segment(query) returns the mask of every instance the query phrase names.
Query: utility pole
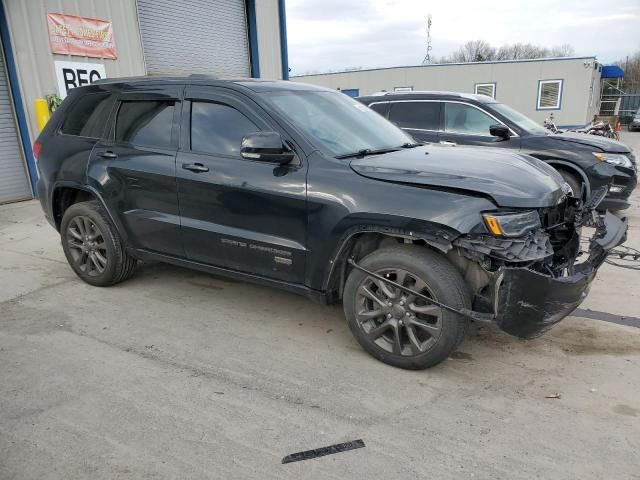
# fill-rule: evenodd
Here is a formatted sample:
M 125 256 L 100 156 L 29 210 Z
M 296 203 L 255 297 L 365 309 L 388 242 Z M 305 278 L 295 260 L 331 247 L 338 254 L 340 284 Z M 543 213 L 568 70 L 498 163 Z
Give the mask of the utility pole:
M 423 65 L 431 63 L 431 60 L 430 53 L 432 49 L 431 40 L 431 30 L 432 20 L 432 16 L 429 12 L 427 19 L 427 30 L 426 28 L 427 37 L 426 54 L 422 62 Z

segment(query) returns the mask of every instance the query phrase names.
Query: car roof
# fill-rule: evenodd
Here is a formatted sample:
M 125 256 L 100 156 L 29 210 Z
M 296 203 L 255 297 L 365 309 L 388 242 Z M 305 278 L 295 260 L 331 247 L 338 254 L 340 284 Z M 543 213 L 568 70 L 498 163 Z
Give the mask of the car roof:
M 194 74 L 186 76 L 168 76 L 160 75 L 129 77 L 118 77 L 102 79 L 92 83 L 95 85 L 130 85 L 153 84 L 170 84 L 175 83 L 179 84 L 196 85 L 223 86 L 238 85 L 249 89 L 255 92 L 278 91 L 336 91 L 324 87 L 298 82 L 294 82 L 282 80 L 268 80 L 248 78 L 230 79 L 220 79 L 212 75 L 202 74 Z
M 427 99 L 450 100 L 463 99 L 485 104 L 492 103 L 496 103 L 495 100 L 488 96 L 448 91 L 414 91 L 401 93 L 389 92 L 382 92 L 367 96 L 358 97 L 358 100 L 369 103 L 378 102 L 385 102 L 397 100 L 423 100 Z

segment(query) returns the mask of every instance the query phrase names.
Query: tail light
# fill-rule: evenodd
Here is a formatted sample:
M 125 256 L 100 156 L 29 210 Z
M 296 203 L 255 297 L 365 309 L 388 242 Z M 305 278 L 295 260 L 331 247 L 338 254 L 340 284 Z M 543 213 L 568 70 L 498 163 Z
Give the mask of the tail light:
M 42 144 L 38 141 L 36 141 L 33 146 L 33 154 L 36 161 L 38 161 L 40 154 L 42 146 Z

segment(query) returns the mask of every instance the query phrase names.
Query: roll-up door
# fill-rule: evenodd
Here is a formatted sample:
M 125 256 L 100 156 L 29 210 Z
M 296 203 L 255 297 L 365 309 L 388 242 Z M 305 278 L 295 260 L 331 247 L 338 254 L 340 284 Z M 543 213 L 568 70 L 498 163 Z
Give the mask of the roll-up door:
M 32 198 L 29 179 L 19 138 L 7 76 L 2 54 L 0 51 L 0 203 L 22 200 Z
M 137 0 L 139 20 L 146 66 L 148 74 L 176 74 L 207 73 L 215 75 L 221 78 L 250 77 L 250 62 L 245 9 L 245 0 Z

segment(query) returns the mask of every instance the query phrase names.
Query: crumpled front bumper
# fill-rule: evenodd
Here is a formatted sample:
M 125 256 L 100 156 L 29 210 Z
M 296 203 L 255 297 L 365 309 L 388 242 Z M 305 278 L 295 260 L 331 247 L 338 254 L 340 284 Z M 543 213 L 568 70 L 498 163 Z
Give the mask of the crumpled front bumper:
M 502 267 L 494 276 L 494 317 L 499 327 L 507 333 L 524 339 L 533 338 L 541 335 L 577 308 L 586 296 L 598 269 L 606 258 L 608 251 L 625 241 L 628 226 L 626 219 L 621 220 L 607 212 L 599 224 L 595 235 L 591 241 L 588 260 L 575 266 L 573 275 L 555 278 L 524 268 Z

